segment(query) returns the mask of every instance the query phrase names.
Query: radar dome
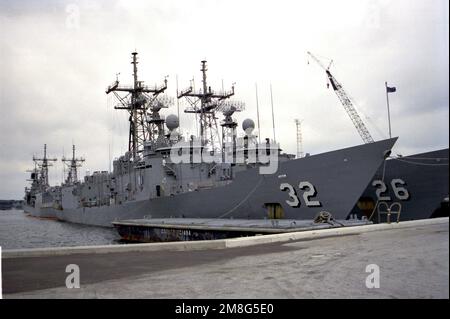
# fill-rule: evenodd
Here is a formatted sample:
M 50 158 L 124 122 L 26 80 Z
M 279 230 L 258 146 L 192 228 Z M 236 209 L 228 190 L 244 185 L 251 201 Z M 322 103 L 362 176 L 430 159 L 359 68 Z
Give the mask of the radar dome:
M 179 127 L 179 119 L 177 115 L 171 114 L 166 117 L 166 125 L 168 129 L 172 131 L 173 130 Z
M 248 130 L 253 131 L 254 127 L 255 129 L 255 124 L 253 120 L 248 118 L 249 119 L 245 119 L 242 124 L 242 128 L 246 133 L 247 131 Z
M 229 108 L 224 111 L 223 112 L 224 115 L 228 117 L 230 116 L 237 110 L 235 106 L 230 106 Z

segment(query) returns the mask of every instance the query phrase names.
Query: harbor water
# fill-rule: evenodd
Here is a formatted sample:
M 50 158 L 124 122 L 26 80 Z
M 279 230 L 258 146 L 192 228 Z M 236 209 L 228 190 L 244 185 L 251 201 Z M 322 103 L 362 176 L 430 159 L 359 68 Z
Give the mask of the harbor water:
M 52 220 L 30 217 L 21 210 L 5 210 L 0 212 L 0 246 L 4 249 L 41 248 L 50 247 L 61 247 L 93 245 L 99 245 L 120 244 L 120 238 L 115 229 L 91 226 L 80 225 Z

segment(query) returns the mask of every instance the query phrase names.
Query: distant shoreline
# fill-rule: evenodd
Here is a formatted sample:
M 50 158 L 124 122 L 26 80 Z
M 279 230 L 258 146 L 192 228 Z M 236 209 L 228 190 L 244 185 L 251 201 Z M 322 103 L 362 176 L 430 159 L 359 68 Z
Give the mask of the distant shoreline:
M 21 200 L 0 200 L 0 210 L 6 210 L 17 209 L 21 209 L 23 204 L 23 201 Z

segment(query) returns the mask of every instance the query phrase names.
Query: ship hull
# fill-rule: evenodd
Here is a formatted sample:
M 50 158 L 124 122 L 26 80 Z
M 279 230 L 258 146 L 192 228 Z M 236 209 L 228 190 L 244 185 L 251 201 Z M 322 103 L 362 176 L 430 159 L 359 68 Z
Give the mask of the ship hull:
M 31 206 L 27 204 L 24 204 L 22 208 L 23 208 L 24 213 L 28 214 L 34 217 L 47 218 L 52 218 L 57 219 L 57 210 L 53 208 L 38 208 Z
M 360 217 L 364 215 L 368 216 L 373 214 L 373 220 L 378 222 L 378 210 L 375 206 L 377 202 L 385 202 L 389 207 L 394 203 L 398 203 L 401 205 L 400 220 L 408 220 L 425 219 L 437 216 L 448 216 L 449 174 L 448 160 L 449 158 L 449 148 L 430 152 L 412 155 L 395 159 L 388 159 L 378 170 L 364 192 L 359 202 L 353 209 L 351 214 L 355 214 Z M 380 211 L 386 211 L 386 205 L 382 205 Z M 386 220 L 386 216 L 381 216 L 382 223 Z M 392 214 L 394 220 L 398 217 Z M 447 204 L 443 201 L 447 197 Z M 398 206 L 392 209 L 397 211 Z
M 91 207 L 83 207 L 72 209 L 57 209 L 47 208 L 34 213 L 42 217 L 56 217 L 60 220 L 83 224 L 112 227 L 112 222 L 126 219 L 183 217 L 190 218 L 240 218 L 249 219 L 282 218 L 302 220 L 310 220 L 315 218 L 320 211 L 330 212 L 335 219 L 345 219 L 388 153 L 397 139 L 390 139 L 374 143 L 357 146 L 279 163 L 278 171 L 274 174 L 261 175 L 257 167 L 237 173 L 232 183 L 219 187 L 198 190 L 173 196 L 160 197 L 146 200 L 128 202 L 118 205 Z M 268 214 L 268 209 L 275 206 L 279 207 L 276 216 Z

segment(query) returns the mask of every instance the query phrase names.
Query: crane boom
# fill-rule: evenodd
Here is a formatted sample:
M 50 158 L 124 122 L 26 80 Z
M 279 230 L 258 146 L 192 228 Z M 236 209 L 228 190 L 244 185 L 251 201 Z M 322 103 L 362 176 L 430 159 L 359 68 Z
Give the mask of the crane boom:
M 359 134 L 365 143 L 373 143 L 374 141 L 367 128 L 359 115 L 354 107 L 352 102 L 346 93 L 342 86 L 331 73 L 329 70 L 330 65 L 326 68 L 319 59 L 314 56 L 311 52 L 307 52 L 310 57 L 320 66 L 325 70 L 328 79 L 334 91 L 338 97 L 343 106 L 353 123 Z

